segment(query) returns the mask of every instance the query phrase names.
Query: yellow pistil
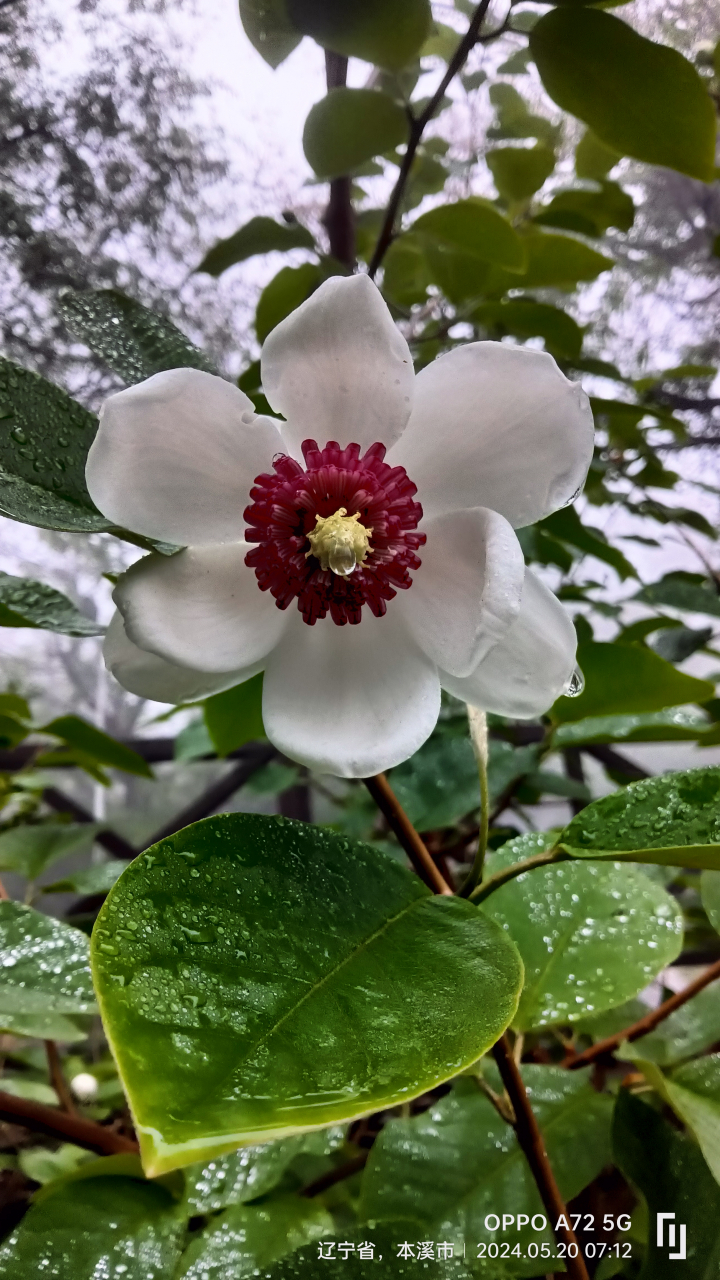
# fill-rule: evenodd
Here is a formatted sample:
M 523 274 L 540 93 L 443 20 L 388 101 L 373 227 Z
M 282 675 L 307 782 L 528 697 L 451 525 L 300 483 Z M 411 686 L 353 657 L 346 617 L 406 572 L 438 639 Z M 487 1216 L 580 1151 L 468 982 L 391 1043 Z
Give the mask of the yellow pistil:
M 306 558 L 313 555 L 318 559 L 323 571 L 329 570 L 339 576 L 348 577 L 372 550 L 370 546 L 370 536 L 374 530 L 359 523 L 360 512 L 348 517 L 346 508 L 342 507 L 329 517 L 316 516 L 316 528 L 307 535 L 312 549 L 306 553 Z

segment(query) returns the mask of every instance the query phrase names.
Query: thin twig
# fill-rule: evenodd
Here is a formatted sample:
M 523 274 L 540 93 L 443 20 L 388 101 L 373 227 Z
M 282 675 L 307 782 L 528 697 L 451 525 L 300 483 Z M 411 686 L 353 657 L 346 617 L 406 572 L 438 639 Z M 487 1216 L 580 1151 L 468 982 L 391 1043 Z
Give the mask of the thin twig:
M 78 1114 L 70 1088 L 64 1074 L 59 1053 L 56 1042 L 51 1039 L 44 1040 L 49 1074 L 51 1084 L 58 1096 L 61 1106 L 66 1113 L 74 1116 Z
M 442 895 L 452 895 L 453 891 L 445 881 L 421 838 L 410 821 L 396 797 L 383 773 L 363 780 L 369 792 L 405 851 L 415 871 L 434 893 Z
M 124 1153 L 136 1153 L 140 1150 L 134 1141 L 119 1134 L 107 1127 L 43 1104 L 0 1091 L 0 1120 L 14 1123 L 55 1138 L 61 1138 L 101 1155 Z
M 559 849 L 553 849 L 546 852 L 539 853 L 503 869 L 489 877 L 470 894 L 470 900 L 478 905 L 506 883 L 529 870 L 563 861 L 570 860 L 569 856 Z
M 305 1197 L 310 1198 L 320 1194 L 331 1187 L 361 1171 L 367 1162 L 369 1151 L 363 1151 L 357 1156 L 340 1165 L 321 1176 L 301 1190 L 299 1194 Z
M 568 1276 L 575 1280 L 589 1280 L 583 1257 L 571 1226 L 563 1226 L 562 1221 L 569 1223 L 566 1207 L 557 1185 L 546 1151 L 542 1135 L 527 1095 L 520 1070 L 515 1060 L 507 1038 L 504 1034 L 494 1046 L 492 1053 L 516 1118 L 514 1127 L 518 1142 L 530 1168 L 539 1191 L 551 1226 L 558 1241 L 567 1245 L 566 1267 Z M 571 1245 L 576 1249 L 577 1257 L 570 1256 Z
M 480 38 L 480 30 L 491 0 L 481 0 L 471 20 L 467 31 L 460 41 L 435 92 L 419 117 L 411 119 L 408 141 L 397 181 L 389 199 L 383 223 L 368 271 L 369 277 L 373 279 L 393 238 L 396 219 L 415 155 L 426 126 L 432 118 L 443 97 L 448 86 L 464 65 L 470 52 Z
M 720 977 L 720 961 L 717 961 L 691 983 L 665 1001 L 638 1021 L 614 1035 L 597 1042 L 588 1049 L 565 1060 L 563 1065 L 571 1070 L 583 1067 L 606 1055 L 614 1052 L 624 1043 L 635 1041 L 652 1031 L 663 1021 L 712 982 Z
M 488 752 L 488 743 L 487 720 L 485 712 L 476 707 L 468 705 L 467 710 L 470 734 L 477 765 L 480 786 L 481 806 L 478 836 L 478 845 L 471 869 L 460 890 L 460 896 L 468 898 L 482 879 L 488 840 L 489 824 Z

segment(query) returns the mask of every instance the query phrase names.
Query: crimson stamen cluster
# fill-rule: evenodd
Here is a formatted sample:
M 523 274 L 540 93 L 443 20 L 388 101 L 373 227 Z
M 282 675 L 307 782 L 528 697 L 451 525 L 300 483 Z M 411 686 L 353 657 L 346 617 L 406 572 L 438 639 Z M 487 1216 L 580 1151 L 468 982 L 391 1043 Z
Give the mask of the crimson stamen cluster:
M 279 608 L 286 609 L 296 597 L 305 622 L 312 625 L 329 612 L 335 624 L 359 624 L 364 603 L 377 618 L 385 615 L 388 600 L 413 584 L 408 570 L 421 567 L 416 550 L 426 542 L 426 534 L 416 531 L 423 509 L 413 498 L 417 490 L 402 466 L 391 467 L 383 461 L 387 449 L 380 443 L 371 444 L 361 459 L 359 444 L 351 443 L 344 450 L 332 440 L 321 450 L 314 440 L 305 440 L 301 446 L 307 469 L 285 454 L 273 459 L 273 472 L 258 476 L 250 493 L 252 504 L 243 513 L 248 526 L 246 540 L 260 544 L 247 554 L 244 562 L 254 569 L 261 589 L 271 591 Z M 351 515 L 359 511 L 361 523 L 371 530 L 371 552 L 348 578 L 322 570 L 318 560 L 309 552 L 308 533 L 315 529 L 317 516 L 329 517 L 343 506 Z

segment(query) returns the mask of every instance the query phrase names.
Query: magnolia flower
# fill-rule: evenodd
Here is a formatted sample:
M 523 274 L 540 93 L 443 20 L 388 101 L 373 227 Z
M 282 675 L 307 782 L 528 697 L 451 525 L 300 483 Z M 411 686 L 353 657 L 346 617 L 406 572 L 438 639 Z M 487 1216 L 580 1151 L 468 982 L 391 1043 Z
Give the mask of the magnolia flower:
M 259 415 L 237 386 L 194 368 L 166 371 L 107 399 L 87 464 L 87 485 L 98 508 L 115 524 L 186 548 L 173 556 L 153 554 L 131 567 L 114 590 L 119 612 L 106 637 L 105 661 L 122 684 L 143 696 L 172 702 L 210 694 L 264 671 L 263 715 L 268 737 L 286 756 L 322 771 L 348 777 L 370 776 L 411 756 L 428 737 L 438 718 L 441 687 L 471 704 L 512 717 L 533 717 L 546 709 L 565 688 L 573 673 L 576 643 L 573 625 L 554 595 L 526 567 L 514 528 L 535 522 L 573 499 L 584 481 L 592 451 L 592 418 L 584 392 L 565 378 L 549 355 L 490 341 L 459 347 L 414 375 L 411 354 L 374 283 L 363 275 L 330 279 L 271 333 L 262 350 L 262 382 L 267 398 L 282 420 Z

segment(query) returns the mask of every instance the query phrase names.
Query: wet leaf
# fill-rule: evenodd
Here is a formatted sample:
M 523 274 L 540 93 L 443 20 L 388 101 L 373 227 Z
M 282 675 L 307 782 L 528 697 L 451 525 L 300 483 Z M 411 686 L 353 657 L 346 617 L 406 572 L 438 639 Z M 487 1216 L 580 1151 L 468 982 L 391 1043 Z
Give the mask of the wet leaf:
M 72 872 L 61 879 L 50 884 L 41 887 L 43 893 L 63 893 L 72 892 L 84 895 L 108 892 L 127 866 L 127 862 L 119 860 L 110 860 L 103 863 L 92 865 L 81 870 Z
M 700 739 L 710 726 L 707 718 L 682 708 L 670 708 L 662 711 L 622 715 L 594 716 L 581 720 L 558 725 L 553 734 L 553 742 L 559 747 L 583 744 L 621 742 L 644 742 Z
M 288 15 L 286 0 L 240 0 L 240 16 L 245 33 L 252 44 L 268 65 L 274 69 L 283 62 L 300 42 L 303 36 L 291 23 Z
M 720 871 L 706 871 L 701 874 L 701 897 L 703 907 L 713 928 L 720 934 Z
M 0 626 L 37 628 L 74 636 L 94 636 L 103 634 L 105 628 L 81 613 L 67 597 L 46 584 L 0 572 Z
M 204 721 L 213 746 L 218 756 L 224 757 L 251 741 L 266 738 L 262 716 L 262 701 L 263 673 L 258 675 L 229 690 L 206 699 L 204 706 Z
M 700 680 L 679 671 L 652 651 L 639 645 L 624 644 L 620 646 L 592 641 L 581 644 L 578 649 L 578 662 L 585 679 L 585 690 L 576 698 L 560 697 L 550 711 L 555 722 L 577 721 L 590 716 L 651 712 L 688 703 L 705 701 L 714 695 L 714 686 L 708 681 Z
M 194 1213 L 214 1212 L 229 1206 L 256 1200 L 265 1195 L 277 1185 L 296 1156 L 309 1150 L 312 1154 L 327 1154 L 343 1144 L 345 1130 L 338 1126 L 327 1129 L 308 1134 L 301 1134 L 260 1145 L 250 1145 L 207 1162 L 189 1166 L 185 1171 L 186 1201 Z
M 508 221 L 490 202 L 476 196 L 468 199 L 442 205 L 420 216 L 412 225 L 413 234 L 428 237 L 453 251 L 470 255 L 503 268 L 509 273 L 523 273 L 526 267 L 527 259 L 524 242 Z
M 649 1082 L 674 1111 L 681 1121 L 695 1137 L 716 1182 L 720 1183 L 720 1054 L 709 1054 L 675 1069 L 669 1076 L 665 1076 L 654 1063 L 638 1061 Z
M 89 963 L 89 942 L 84 933 L 15 901 L 1 901 L 0 906 L 0 952 L 3 958 L 0 973 L 0 1027 L 15 1034 L 72 1041 L 80 1038 L 75 1016 L 97 1012 Z
M 717 981 L 704 989 L 663 1021 L 655 1030 L 632 1043 L 623 1045 L 620 1056 L 629 1060 L 647 1060 L 663 1067 L 675 1065 L 706 1050 L 708 1046 L 720 1041 L 720 983 Z M 631 1025 L 647 1012 L 647 1006 L 639 1010 L 630 1008 L 617 1031 Z M 602 1030 L 600 1037 L 614 1032 Z
M 219 1216 L 191 1243 L 184 1256 L 178 1274 L 178 1280 L 239 1280 L 246 1276 L 258 1276 L 260 1268 L 266 1267 L 308 1243 L 333 1234 L 334 1221 L 327 1209 L 318 1201 L 289 1194 L 270 1199 L 259 1205 L 236 1205 Z
M 93 934 L 93 966 L 106 1028 L 133 1111 L 147 1171 L 154 1174 L 228 1151 L 246 1142 L 258 1142 L 336 1123 L 416 1096 L 479 1057 L 512 1018 L 521 981 L 518 956 L 510 941 L 479 911 L 461 899 L 434 898 L 418 879 L 386 855 L 303 823 L 246 814 L 230 814 L 202 821 L 148 850 L 132 863 L 106 899 Z

